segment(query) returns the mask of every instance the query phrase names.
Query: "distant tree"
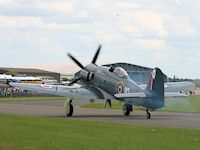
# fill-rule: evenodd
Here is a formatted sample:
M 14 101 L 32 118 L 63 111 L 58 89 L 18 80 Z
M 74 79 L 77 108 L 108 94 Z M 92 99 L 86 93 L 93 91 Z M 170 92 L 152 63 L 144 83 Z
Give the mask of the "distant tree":
M 192 82 L 194 80 L 190 79 L 184 78 L 186 79 L 182 78 L 179 78 L 175 77 L 175 74 L 173 78 L 169 78 L 169 82 L 179 82 L 188 81 Z
M 200 79 L 197 79 L 193 80 L 193 83 L 198 87 L 200 87 Z
M 4 74 L 9 75 L 15 76 L 17 73 L 13 71 L 9 71 Z
M 61 80 L 65 81 L 69 81 L 71 80 L 66 77 L 65 77 Z

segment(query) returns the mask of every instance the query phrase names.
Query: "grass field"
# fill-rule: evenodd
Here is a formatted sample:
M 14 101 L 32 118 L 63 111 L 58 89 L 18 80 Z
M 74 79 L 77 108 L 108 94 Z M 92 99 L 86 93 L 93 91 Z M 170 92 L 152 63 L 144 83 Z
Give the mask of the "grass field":
M 65 149 L 74 150 L 72 149 L 81 150 L 103 150 L 101 149 L 111 150 L 115 149 L 116 150 L 130 149 L 143 150 L 170 150 L 198 150 L 200 146 L 200 130 L 186 129 L 181 129 L 158 127 L 151 127 L 130 125 L 109 123 L 89 121 L 81 121 L 69 119 L 59 118 L 61 119 L 49 118 L 44 118 L 28 117 L 5 115 L 0 115 L 0 149 L 3 150 L 61 150 Z
M 178 112 L 185 112 L 200 113 L 200 96 L 192 96 L 190 97 L 185 98 L 179 99 L 181 98 L 166 99 L 165 102 L 165 107 L 157 111 L 161 111 Z M 103 108 L 104 104 L 102 103 L 90 103 L 92 104 L 88 104 L 82 105 L 82 107 L 87 108 Z M 112 108 L 115 109 L 122 109 L 122 105 L 124 104 L 117 101 L 114 101 L 112 104 Z M 140 109 L 138 107 L 134 106 L 134 109 L 136 110 Z M 107 107 L 108 109 L 108 106 Z
M 0 102 L 6 102 L 9 101 L 7 102 L 12 101 L 27 101 L 42 100 L 66 100 L 66 98 L 64 97 L 10 97 L 6 98 L 0 98 Z

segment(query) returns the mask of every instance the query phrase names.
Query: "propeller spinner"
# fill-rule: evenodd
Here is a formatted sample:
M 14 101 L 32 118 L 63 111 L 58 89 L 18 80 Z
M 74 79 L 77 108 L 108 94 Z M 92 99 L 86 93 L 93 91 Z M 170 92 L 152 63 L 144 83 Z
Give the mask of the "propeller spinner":
M 78 66 L 82 69 L 88 72 L 89 72 L 75 57 L 69 53 L 67 54 L 70 59 L 74 62 L 76 62 L 74 63 L 78 65 L 76 66 Z M 96 62 L 99 56 L 101 49 L 101 47 L 103 46 L 99 45 L 95 54 L 91 63 L 96 65 Z M 80 77 L 76 79 L 72 79 L 72 81 L 67 85 L 71 85 L 78 82 L 80 79 L 81 81 L 81 77 Z

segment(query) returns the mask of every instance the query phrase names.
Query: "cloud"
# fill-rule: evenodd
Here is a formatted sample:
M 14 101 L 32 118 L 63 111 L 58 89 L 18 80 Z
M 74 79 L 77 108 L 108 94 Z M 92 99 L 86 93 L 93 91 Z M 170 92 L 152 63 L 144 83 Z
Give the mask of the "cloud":
M 191 22 L 189 18 L 184 16 L 179 16 L 170 14 L 166 14 L 165 16 L 165 20 L 166 28 L 170 35 L 170 36 L 179 37 L 183 37 L 187 35 L 193 35 L 197 33 L 197 29 L 195 29 Z
M 169 49 L 164 49 L 159 51 L 158 51 L 153 54 L 154 55 L 154 59 L 159 62 L 165 63 L 169 61 L 171 61 L 172 57 L 174 59 L 178 59 L 179 58 L 177 53 Z
M 72 24 L 74 23 L 68 24 L 57 23 L 51 22 L 47 22 L 40 17 L 36 17 L 20 16 L 15 17 L 5 16 L 0 16 L 0 20 L 1 24 L 0 25 L 0 29 L 8 29 L 8 30 L 12 29 L 25 30 L 29 29 L 34 30 L 42 30 L 40 29 L 47 30 L 68 30 L 71 32 L 75 31 L 76 32 L 81 32 L 88 31 L 90 28 L 88 24 Z M 86 29 L 84 30 L 80 29 L 82 28 Z M 78 29 L 78 31 L 75 30 Z
M 136 45 L 138 45 L 148 49 L 157 49 L 155 50 L 159 49 L 162 49 L 166 47 L 166 44 L 164 40 L 154 39 L 137 39 L 132 42 Z
M 12 17 L 4 16 L 0 16 L 0 20 L 1 24 L 0 23 L 0 28 L 9 29 L 22 29 L 34 27 L 36 28 L 42 25 L 42 21 L 41 20 L 39 17 Z
M 11 1 L 7 0 L 0 0 L 0 5 L 4 5 L 9 3 Z
M 162 38 L 166 36 L 167 35 L 167 31 L 166 31 L 162 21 L 158 16 L 157 14 L 152 11 L 141 11 L 136 13 L 135 12 L 134 17 L 140 26 L 140 30 L 143 30 L 143 34 L 145 34 L 146 30 L 147 32 L 151 31 L 155 32 L 158 36 Z
M 70 12 L 74 9 L 73 4 L 69 2 L 39 2 L 37 5 L 38 7 L 46 11 L 51 12 L 63 13 Z
M 102 62 L 107 61 L 111 62 L 121 60 L 146 66 L 157 64 L 165 67 L 166 71 L 170 72 L 174 66 L 180 67 L 181 63 L 189 67 L 189 63 L 194 62 L 198 65 L 200 62 L 191 60 L 195 58 L 199 59 L 198 51 L 200 46 L 199 41 L 200 25 L 199 8 L 200 10 L 199 0 L 194 0 L 192 3 L 186 0 L 166 1 L 149 0 L 141 1 L 116 1 L 96 0 L 92 4 L 90 0 L 85 0 L 84 3 L 79 1 L 70 1 L 60 0 L 56 1 L 50 0 L 36 0 L 32 1 L 22 0 L 0 0 L 0 50 L 3 58 L 1 62 L 2 65 L 13 65 L 30 64 L 41 63 L 54 61 L 59 63 L 63 59 L 65 62 L 65 50 L 72 50 L 70 52 L 80 54 L 79 58 L 90 59 L 88 55 L 99 43 L 103 44 L 103 58 Z M 59 68 L 60 65 L 52 64 L 52 68 L 54 67 Z M 185 74 L 183 70 L 176 69 L 182 73 Z M 187 67 L 194 71 L 196 68 Z M 20 59 L 22 55 L 27 58 Z M 171 64 L 170 68 L 167 64 Z M 14 57 L 14 60 L 9 59 Z
M 138 3 L 130 2 L 120 2 L 116 3 L 116 6 L 120 8 L 127 9 L 131 9 L 138 8 L 140 5 Z

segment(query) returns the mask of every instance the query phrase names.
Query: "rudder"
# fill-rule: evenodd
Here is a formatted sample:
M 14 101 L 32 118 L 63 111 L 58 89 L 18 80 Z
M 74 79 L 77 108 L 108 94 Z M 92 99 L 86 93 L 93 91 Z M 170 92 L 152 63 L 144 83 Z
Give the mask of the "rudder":
M 152 97 L 155 97 L 160 99 L 160 98 L 164 100 L 164 76 L 162 72 L 159 68 L 154 68 L 152 72 L 151 73 L 149 81 L 147 85 L 146 90 L 150 93 Z

